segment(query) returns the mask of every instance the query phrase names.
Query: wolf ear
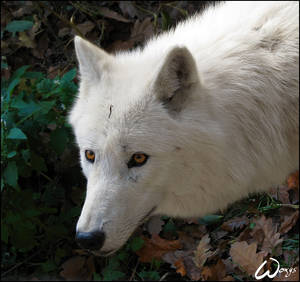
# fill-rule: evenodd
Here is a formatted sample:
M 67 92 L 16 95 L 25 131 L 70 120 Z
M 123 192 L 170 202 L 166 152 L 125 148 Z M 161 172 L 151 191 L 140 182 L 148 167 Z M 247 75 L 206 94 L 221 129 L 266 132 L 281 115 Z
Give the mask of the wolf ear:
M 192 89 L 199 81 L 196 64 L 192 55 L 186 47 L 175 47 L 170 51 L 165 60 L 157 76 L 154 84 L 154 88 L 158 98 L 171 113 L 180 112 L 184 105 L 187 99 L 190 94 Z
M 75 36 L 74 42 L 75 44 L 76 55 L 79 63 L 79 68 L 80 74 L 83 79 L 90 80 L 99 80 L 103 71 L 104 71 L 112 57 L 112 56 L 107 53 L 103 50 L 91 43 L 85 40 L 78 36 Z

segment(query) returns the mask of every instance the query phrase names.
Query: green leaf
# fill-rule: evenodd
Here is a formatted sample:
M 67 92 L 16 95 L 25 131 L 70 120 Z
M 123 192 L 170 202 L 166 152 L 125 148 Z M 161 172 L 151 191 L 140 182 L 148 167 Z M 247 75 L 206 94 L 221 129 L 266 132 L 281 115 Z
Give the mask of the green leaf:
M 124 273 L 117 270 L 112 270 L 108 268 L 106 268 L 102 271 L 103 277 L 103 281 L 115 281 L 120 279 L 124 277 L 125 275 Z
M 47 261 L 41 264 L 42 270 L 47 273 L 52 271 L 56 269 L 57 267 L 57 266 L 54 262 L 49 260 L 50 261 Z
M 12 80 L 9 85 L 7 89 L 7 94 L 8 100 L 10 99 L 11 95 L 12 94 L 15 87 L 19 84 L 20 80 L 20 78 L 16 78 Z
M 54 80 L 48 79 L 49 78 L 45 78 L 39 82 L 36 86 L 38 92 L 41 93 L 47 93 L 47 98 L 51 93 L 52 95 L 51 91 L 55 88 Z
M 16 151 L 10 151 L 12 152 L 8 153 L 7 158 L 11 158 L 15 156 L 17 153 Z
M 139 250 L 144 244 L 144 240 L 140 237 L 134 237 L 131 241 L 130 245 L 133 252 L 135 252 Z
M 144 280 L 156 281 L 160 280 L 160 277 L 158 272 L 154 271 L 141 271 L 141 272 L 137 274 Z
M 8 137 L 7 135 L 7 139 L 27 139 L 26 135 L 25 135 L 21 129 L 17 128 L 12 128 L 9 132 Z
M 39 72 L 26 72 L 23 77 L 29 79 L 37 79 L 39 80 L 43 78 L 44 77 L 43 73 Z
M 52 146 L 52 148 L 56 151 L 58 155 L 62 154 L 67 144 L 68 140 L 68 136 L 66 130 L 63 128 L 58 128 L 52 132 L 50 138 L 50 142 Z
M 30 158 L 30 153 L 29 149 L 25 149 L 21 151 L 22 156 L 26 163 L 27 162 L 28 162 Z
M 12 79 L 19 78 L 23 77 L 23 76 L 28 68 L 31 66 L 29 65 L 25 65 L 19 68 L 13 73 L 12 78 Z
M 32 150 L 31 152 L 31 164 L 32 168 L 38 171 L 42 171 L 46 172 L 47 171 L 47 167 L 43 158 L 39 156 L 35 153 Z
M 32 21 L 20 20 L 14 20 L 16 21 L 12 21 L 6 25 L 5 30 L 6 30 L 13 33 L 13 36 L 15 36 L 15 33 L 18 32 L 24 31 L 32 28 L 32 27 L 34 23 Z
M 20 99 L 15 99 L 12 104 L 11 106 L 14 108 L 16 108 L 19 110 L 18 113 L 20 117 L 22 117 L 30 115 L 36 112 L 41 109 L 41 106 L 33 101 L 34 100 L 31 100 L 27 103 Z
M 208 225 L 217 223 L 224 217 L 220 215 L 207 215 L 198 220 L 199 223 L 204 225 Z
M 8 69 L 8 64 L 5 62 L 1 61 L 1 69 Z
M 76 68 L 71 69 L 70 71 L 63 75 L 62 79 L 60 80 L 63 82 L 68 82 L 72 81 L 75 77 L 77 72 Z
M 18 169 L 15 161 L 10 161 L 4 171 L 4 177 L 7 183 L 12 186 L 12 187 L 17 188 L 18 173 Z

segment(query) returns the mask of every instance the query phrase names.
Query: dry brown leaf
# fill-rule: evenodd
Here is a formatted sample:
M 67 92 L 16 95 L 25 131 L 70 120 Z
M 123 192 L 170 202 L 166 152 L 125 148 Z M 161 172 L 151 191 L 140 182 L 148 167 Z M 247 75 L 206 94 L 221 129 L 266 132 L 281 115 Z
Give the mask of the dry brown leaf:
M 249 219 L 245 216 L 241 217 L 239 217 L 231 219 L 223 223 L 221 226 L 222 229 L 227 231 L 232 232 L 237 229 L 239 229 L 243 227 L 249 223 Z
M 215 254 L 215 252 L 210 251 L 211 247 L 209 243 L 210 241 L 209 234 L 206 234 L 200 241 L 197 247 L 196 251 L 194 251 L 194 262 L 197 267 L 201 269 L 204 264 L 209 257 Z
M 139 260 L 142 262 L 151 262 L 153 258 L 157 259 L 161 259 L 162 256 L 166 253 L 172 250 L 176 250 L 181 248 L 182 246 L 179 240 L 166 240 L 160 237 L 156 234 L 153 234 L 151 238 L 151 239 L 144 237 L 142 238 L 145 242 L 144 246 L 139 250 L 135 253 L 139 256 Z
M 132 2 L 133 1 L 119 1 L 119 7 L 124 15 L 127 16 L 127 15 L 133 18 L 137 15 L 139 19 L 139 13 L 137 9 L 134 6 Z
M 204 281 L 211 280 L 210 278 L 213 276 L 211 268 L 207 266 L 204 266 L 202 269 L 201 273 L 202 277 L 204 280 Z
M 235 281 L 235 279 L 231 276 L 229 275 L 220 280 L 221 281 Z
M 190 251 L 186 251 L 179 250 L 172 252 L 172 251 L 167 253 L 163 256 L 163 260 L 168 263 L 172 264 L 175 268 L 174 263 L 180 259 L 182 259 L 184 264 L 187 275 L 190 279 L 196 281 L 200 279 L 201 277 L 201 271 L 195 264 L 192 257 L 193 251 L 189 250 Z
M 296 224 L 299 217 L 299 211 L 297 211 L 292 214 L 293 215 L 288 216 L 284 216 L 284 218 L 279 231 L 281 233 L 286 233 Z
M 176 272 L 181 274 L 181 276 L 185 276 L 187 272 L 186 271 L 183 261 L 183 259 L 181 258 L 179 259 L 178 260 L 174 262 L 174 266 L 176 267 Z
M 20 41 L 20 46 L 28 48 L 36 48 L 36 43 L 34 39 L 32 39 L 25 31 L 23 32 L 19 32 L 19 37 L 18 37 Z
M 100 7 L 99 6 L 98 11 L 102 16 L 116 20 L 121 22 L 125 22 L 126 23 L 131 22 L 131 20 L 127 19 L 121 15 L 116 12 L 105 7 Z
M 257 244 L 255 243 L 248 245 L 247 242 L 243 241 L 244 242 L 235 242 L 231 247 L 230 252 L 233 262 L 237 263 L 241 268 L 243 270 L 247 272 L 247 274 L 254 276 L 255 273 L 259 266 L 262 264 L 264 256 L 266 255 L 266 252 L 262 252 L 256 253 L 257 249 Z
M 263 214 L 263 216 L 259 218 L 254 220 L 255 226 L 251 234 L 252 234 L 253 237 L 260 233 L 262 233 L 261 230 L 262 230 L 264 235 L 264 239 L 262 245 L 262 250 L 263 250 L 269 253 L 272 253 L 272 249 L 279 245 L 284 240 L 281 238 L 279 238 L 281 234 L 277 232 L 277 225 L 273 225 L 272 221 L 272 217 L 267 219 Z
M 63 269 L 60 273 L 61 276 L 68 281 L 75 280 L 91 280 L 92 276 L 95 271 L 94 260 L 92 256 L 88 258 L 81 256 L 76 256 L 71 258 L 62 264 Z
M 136 20 L 133 27 L 131 31 L 131 37 L 132 41 L 134 38 L 135 42 L 141 41 L 145 41 L 144 40 L 151 37 L 154 33 L 154 29 L 153 24 L 151 21 L 151 17 L 147 17 L 141 22 L 138 20 Z
M 293 173 L 289 176 L 287 181 L 288 185 L 289 188 L 292 189 L 298 188 L 299 190 L 299 171 L 295 171 L 297 172 Z
M 269 192 L 270 195 L 281 202 L 281 203 L 288 204 L 290 203 L 288 190 L 290 189 L 286 186 L 280 186 L 278 187 L 273 187 Z
M 90 21 L 87 21 L 83 23 L 77 25 L 77 27 L 81 32 L 84 36 L 85 35 L 92 30 L 94 30 L 92 29 L 96 26 L 95 25 L 94 23 Z
M 225 277 L 226 273 L 226 269 L 225 265 L 221 259 L 219 259 L 217 263 L 217 264 L 210 266 L 204 266 L 201 272 L 202 278 L 205 280 L 219 281 Z
M 211 267 L 212 271 L 213 275 L 214 274 L 212 278 L 214 279 L 212 280 L 216 280 L 218 281 L 224 278 L 226 274 L 226 267 L 222 260 L 220 258 L 217 263 Z

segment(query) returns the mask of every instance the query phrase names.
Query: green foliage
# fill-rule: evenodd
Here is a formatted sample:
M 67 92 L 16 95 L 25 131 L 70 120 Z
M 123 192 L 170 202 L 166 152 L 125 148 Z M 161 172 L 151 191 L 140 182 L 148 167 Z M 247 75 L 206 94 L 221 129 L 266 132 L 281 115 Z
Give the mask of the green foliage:
M 13 33 L 13 35 L 14 37 L 16 32 L 21 32 L 26 30 L 31 29 L 34 23 L 32 21 L 22 20 L 16 20 L 14 21 L 10 21 L 12 22 L 8 23 L 5 29 L 6 30 Z
M 40 264 L 41 271 L 48 272 L 53 271 L 64 255 L 60 252 L 55 253 L 57 243 L 69 239 L 74 228 L 74 219 L 78 217 L 80 212 L 80 207 L 73 204 L 65 193 L 66 187 L 59 181 L 65 171 L 77 170 L 67 182 L 71 186 L 73 181 L 78 183 L 79 167 L 70 167 L 68 163 L 64 163 L 65 159 L 73 158 L 76 165 L 77 155 L 70 127 L 66 120 L 67 113 L 78 88 L 73 81 L 76 74 L 76 69 L 71 70 L 61 77 L 50 79 L 46 78 L 42 73 L 28 71 L 29 66 L 24 66 L 15 71 L 9 80 L 2 79 L 1 96 L 1 190 L 2 197 L 1 216 L 2 267 L 7 270 L 23 257 L 42 249 L 49 252 L 47 259 Z M 29 24 L 24 21 L 18 21 L 9 24 L 5 29 L 12 32 L 24 30 L 29 28 Z M 55 264 L 50 256 L 54 256 Z

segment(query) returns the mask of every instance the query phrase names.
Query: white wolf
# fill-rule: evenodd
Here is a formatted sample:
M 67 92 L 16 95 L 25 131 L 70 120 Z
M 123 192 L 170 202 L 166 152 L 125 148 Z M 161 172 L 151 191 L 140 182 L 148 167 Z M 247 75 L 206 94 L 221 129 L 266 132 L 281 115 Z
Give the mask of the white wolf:
M 234 1 L 208 8 L 200 15 L 196 15 L 181 23 L 175 28 L 148 41 L 144 47 L 132 51 L 110 54 L 79 37 L 74 37 L 81 78 L 79 94 L 68 119 L 73 127 L 80 150 L 82 168 L 87 180 L 87 194 L 80 218 L 77 224 L 77 241 L 85 248 L 92 250 L 99 255 L 111 254 L 123 245 L 138 225 L 152 214 L 163 214 L 176 217 L 199 217 L 223 208 L 252 192 L 258 192 L 283 182 L 287 174 L 299 168 L 299 2 L 238 2 Z

